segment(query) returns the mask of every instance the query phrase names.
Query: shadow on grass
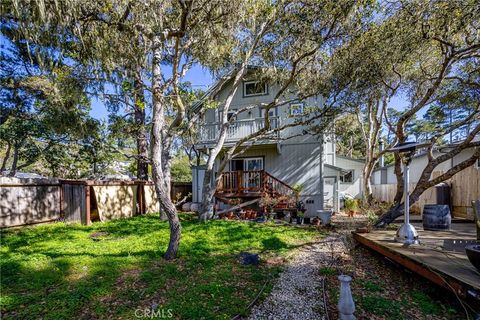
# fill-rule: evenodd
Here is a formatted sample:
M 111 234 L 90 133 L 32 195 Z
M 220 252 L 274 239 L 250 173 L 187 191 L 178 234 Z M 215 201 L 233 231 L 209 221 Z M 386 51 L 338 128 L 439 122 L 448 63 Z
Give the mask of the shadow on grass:
M 178 259 L 173 261 L 163 261 L 162 256 L 168 242 L 169 230 L 167 222 L 160 221 L 157 214 L 95 224 L 90 226 L 55 224 L 2 232 L 1 262 L 2 318 L 40 318 L 49 319 L 72 318 L 131 318 L 133 310 L 139 306 L 149 307 L 152 303 L 175 309 L 176 317 L 185 318 L 205 317 L 212 318 L 235 314 L 241 311 L 256 294 L 268 272 L 268 266 L 253 268 L 242 267 L 238 264 L 236 256 L 240 251 L 280 251 L 297 246 L 287 243 L 296 237 L 296 231 L 256 224 L 217 221 L 201 224 L 189 216 L 183 222 L 183 235 Z M 98 231 L 108 232 L 107 238 L 96 242 L 89 235 Z

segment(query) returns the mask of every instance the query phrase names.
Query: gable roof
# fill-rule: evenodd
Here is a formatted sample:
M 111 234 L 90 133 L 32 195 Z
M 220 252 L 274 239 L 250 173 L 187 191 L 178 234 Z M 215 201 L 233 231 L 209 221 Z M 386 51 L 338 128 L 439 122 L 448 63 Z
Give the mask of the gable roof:
M 212 85 L 199 100 L 195 101 L 192 105 L 192 112 L 198 112 L 206 99 L 211 98 L 218 94 L 230 80 L 232 80 L 240 67 L 237 66 L 234 68 Z M 263 68 L 261 66 L 251 65 L 247 65 L 247 73 L 252 70 L 257 70 Z
M 338 171 L 342 173 L 348 173 L 349 171 L 349 170 L 341 168 L 340 167 L 328 164 L 324 164 L 325 167 L 332 169 L 336 171 Z
M 361 163 L 365 163 L 365 159 L 361 159 L 349 157 L 348 156 L 340 155 L 337 154 L 336 157 L 344 159 L 353 161 Z

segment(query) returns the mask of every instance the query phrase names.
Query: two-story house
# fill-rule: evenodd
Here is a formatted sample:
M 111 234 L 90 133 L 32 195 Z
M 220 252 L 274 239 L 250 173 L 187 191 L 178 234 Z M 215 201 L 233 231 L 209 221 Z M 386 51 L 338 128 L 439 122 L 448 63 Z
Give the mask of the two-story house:
M 246 144 L 247 150 L 239 156 L 231 160 L 223 172 L 221 182 L 217 187 L 216 198 L 220 204 L 227 197 L 250 199 L 261 196 L 263 191 L 274 189 L 275 194 L 291 193 L 293 185 L 302 185 L 301 199 L 307 209 L 306 216 L 314 216 L 317 210 L 325 208 L 339 209 L 339 194 L 344 191 L 354 196 L 360 195 L 360 181 L 362 162 L 348 158 L 336 156 L 335 143 L 330 133 L 314 134 L 306 132 L 306 127 L 300 125 L 287 128 L 269 137 Z M 237 111 L 250 107 L 247 111 L 239 113 L 229 127 L 224 149 L 231 147 L 238 140 L 259 130 L 264 124 L 265 111 L 263 106 L 272 101 L 279 89 L 278 84 L 259 81 L 249 73 L 235 93 L 229 112 L 232 118 Z M 207 91 L 205 97 L 217 101 L 217 108 L 206 110 L 196 148 L 206 154 L 215 144 L 218 137 L 224 102 L 231 90 L 233 79 L 227 77 L 219 81 Z M 323 100 L 320 95 L 301 100 L 292 100 L 292 91 L 286 101 L 292 101 L 270 110 L 271 127 L 277 128 L 293 122 L 303 115 L 307 108 L 322 108 Z M 193 167 L 193 202 L 201 202 L 204 172 L 204 166 Z M 198 101 L 195 107 L 200 108 L 204 101 Z M 222 154 L 217 159 L 217 168 Z

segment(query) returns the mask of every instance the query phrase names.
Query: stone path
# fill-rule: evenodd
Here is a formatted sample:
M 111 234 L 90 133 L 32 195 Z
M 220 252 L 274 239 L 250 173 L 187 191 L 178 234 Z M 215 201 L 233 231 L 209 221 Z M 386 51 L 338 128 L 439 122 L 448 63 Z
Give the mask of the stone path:
M 344 252 L 346 248 L 339 234 L 333 234 L 319 242 L 301 247 L 294 252 L 285 269 L 278 278 L 270 295 L 260 304 L 253 308 L 249 319 L 273 319 L 277 320 L 290 319 L 300 320 L 319 319 L 326 319 L 323 301 L 322 283 L 323 279 L 320 273 L 320 269 L 328 265 L 334 261 L 339 253 Z

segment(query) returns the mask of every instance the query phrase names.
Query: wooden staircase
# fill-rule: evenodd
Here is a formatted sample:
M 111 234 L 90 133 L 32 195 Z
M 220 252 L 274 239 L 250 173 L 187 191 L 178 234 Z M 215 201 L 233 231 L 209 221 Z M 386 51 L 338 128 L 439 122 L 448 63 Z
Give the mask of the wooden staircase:
M 293 188 L 284 182 L 263 170 L 255 170 L 253 171 L 235 171 L 223 172 L 218 186 L 217 187 L 215 197 L 219 200 L 228 204 L 232 204 L 238 201 L 235 199 L 241 199 L 242 202 L 257 198 L 261 198 L 267 195 L 274 198 L 282 198 L 293 199 L 295 195 Z M 287 208 L 290 204 L 287 200 L 283 199 L 277 206 L 279 208 Z

